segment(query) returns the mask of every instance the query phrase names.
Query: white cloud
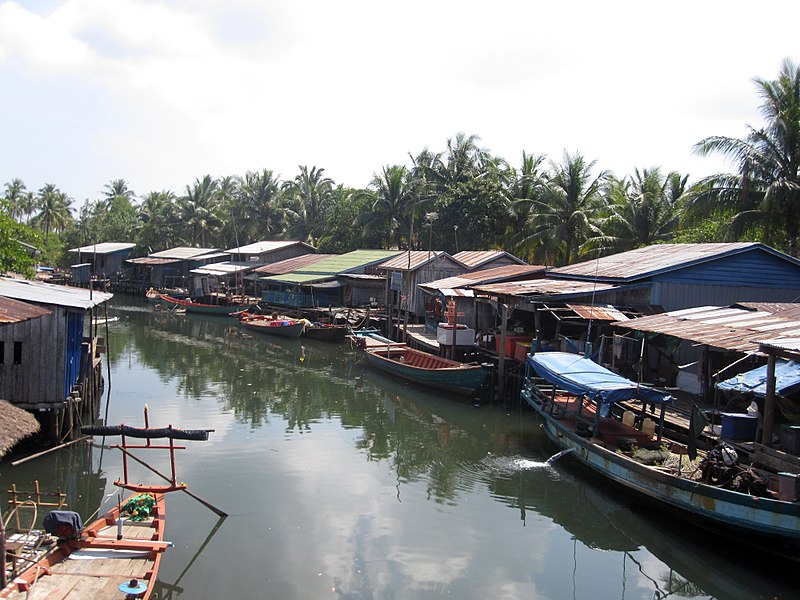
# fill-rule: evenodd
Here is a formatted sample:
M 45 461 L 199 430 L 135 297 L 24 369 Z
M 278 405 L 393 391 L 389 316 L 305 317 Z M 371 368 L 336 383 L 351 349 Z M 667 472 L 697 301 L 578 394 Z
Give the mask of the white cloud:
M 664 4 L 571 2 L 554 5 L 505 1 L 488 6 L 477 2 L 401 3 L 347 2 L 266 3 L 258 1 L 168 3 L 139 0 L 64 0 L 42 9 L 34 2 L 0 3 L 0 126 L 15 143 L 0 149 L 0 180 L 20 177 L 33 189 L 52 181 L 77 199 L 93 198 L 111 178 L 125 178 L 139 194 L 166 188 L 176 191 L 207 173 L 218 176 L 268 168 L 290 179 L 300 164 L 319 165 L 338 182 L 362 187 L 383 164 L 403 162 L 426 146 L 439 151 L 458 130 L 479 135 L 486 147 L 516 164 L 523 150 L 560 159 L 562 149 L 579 152 L 620 174 L 655 164 L 700 176 L 720 169 L 721 163 L 691 156 L 693 144 L 711 134 L 743 136 L 746 124 L 759 125 L 753 77 L 773 78 L 790 52 L 800 6 L 780 4 L 781 19 L 774 19 L 777 2 L 761 3 L 757 13 L 745 2 L 674 3 Z

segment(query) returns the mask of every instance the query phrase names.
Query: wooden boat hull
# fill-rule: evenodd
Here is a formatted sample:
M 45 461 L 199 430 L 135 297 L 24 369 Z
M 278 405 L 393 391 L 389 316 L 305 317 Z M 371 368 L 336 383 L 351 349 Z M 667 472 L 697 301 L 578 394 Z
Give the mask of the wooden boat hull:
M 800 503 L 787 502 L 769 498 L 757 497 L 677 476 L 640 463 L 626 456 L 607 449 L 576 433 L 562 420 L 554 418 L 531 391 L 523 387 L 522 396 L 544 421 L 544 429 L 549 439 L 561 449 L 572 449 L 574 458 L 607 479 L 678 511 L 692 520 L 697 519 L 715 528 L 724 529 L 727 534 L 734 530 L 742 538 L 755 535 L 796 542 L 800 541 Z
M 248 310 L 252 305 L 241 305 L 237 304 L 229 305 L 224 305 L 208 304 L 192 302 L 175 298 L 161 294 L 160 300 L 170 305 L 185 308 L 187 313 L 223 316 Z
M 368 363 L 373 367 L 391 375 L 425 387 L 443 390 L 460 395 L 472 395 L 487 377 L 487 371 L 479 365 L 468 365 L 447 360 L 430 354 L 404 347 L 385 349 L 374 348 L 363 352 Z M 419 366 L 399 359 L 400 355 L 407 358 L 413 354 L 417 359 L 421 358 L 422 362 L 416 361 Z
M 317 326 L 311 325 L 307 325 L 302 335 L 310 339 L 334 343 L 339 343 L 344 341 L 347 333 L 347 327 L 343 325 Z
M 286 325 L 270 325 L 270 321 L 266 320 L 242 320 L 241 324 L 246 330 L 263 334 L 287 338 L 299 338 L 303 332 L 304 326 L 304 322 L 297 322 Z
M 146 585 L 146 590 L 136 597 L 147 600 L 151 596 L 160 566 L 161 556 L 170 543 L 163 541 L 165 520 L 165 506 L 163 494 L 156 494 L 154 508 L 149 519 L 138 523 L 125 520 L 122 529 L 123 539 L 117 540 L 117 519 L 120 510 L 115 508 L 87 526 L 79 540 L 61 541 L 54 550 L 11 582 L 0 593 L 1 599 L 47 598 L 51 600 L 84 600 L 108 598 L 123 598 L 118 586 L 136 579 Z

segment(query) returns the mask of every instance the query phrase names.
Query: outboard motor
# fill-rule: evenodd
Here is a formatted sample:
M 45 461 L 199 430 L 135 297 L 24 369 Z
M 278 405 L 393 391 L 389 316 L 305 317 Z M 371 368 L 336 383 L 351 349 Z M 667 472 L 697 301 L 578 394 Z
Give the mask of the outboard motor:
M 45 517 L 43 521 L 44 530 L 48 533 L 56 536 L 60 539 L 77 539 L 83 529 L 83 524 L 79 514 L 72 511 L 51 511 Z

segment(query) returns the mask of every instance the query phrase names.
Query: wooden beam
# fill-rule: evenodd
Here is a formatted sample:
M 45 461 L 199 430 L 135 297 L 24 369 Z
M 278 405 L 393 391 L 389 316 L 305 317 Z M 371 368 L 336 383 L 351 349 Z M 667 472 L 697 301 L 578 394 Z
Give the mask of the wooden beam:
M 775 376 L 775 356 L 771 354 L 768 357 L 766 379 L 766 391 L 761 443 L 768 447 L 772 447 L 772 434 L 774 422 L 775 406 L 775 389 L 776 385 Z

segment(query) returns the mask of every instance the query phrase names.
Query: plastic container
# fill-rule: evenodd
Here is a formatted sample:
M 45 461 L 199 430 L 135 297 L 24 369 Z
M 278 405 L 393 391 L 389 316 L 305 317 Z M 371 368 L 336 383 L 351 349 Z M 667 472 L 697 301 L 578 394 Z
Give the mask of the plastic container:
M 629 427 L 633 427 L 635 423 L 635 414 L 629 410 L 624 410 L 622 417 L 622 423 Z
M 731 440 L 738 441 L 754 441 L 755 439 L 758 421 L 757 415 L 734 413 L 722 413 L 722 418 L 721 437 Z
M 650 437 L 654 436 L 656 425 L 655 421 L 649 418 L 645 418 L 642 424 L 642 433 Z

